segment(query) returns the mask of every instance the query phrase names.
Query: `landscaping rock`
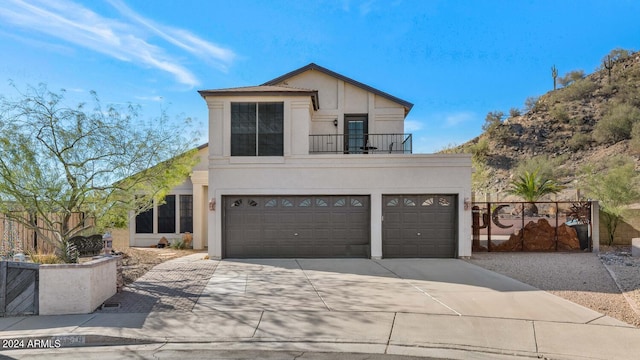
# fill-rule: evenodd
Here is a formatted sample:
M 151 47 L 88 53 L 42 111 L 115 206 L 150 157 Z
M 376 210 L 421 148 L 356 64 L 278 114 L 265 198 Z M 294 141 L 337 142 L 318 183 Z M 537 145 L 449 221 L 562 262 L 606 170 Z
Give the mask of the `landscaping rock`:
M 502 251 L 506 252 L 513 251 L 556 251 L 556 243 L 555 239 L 556 231 L 545 218 L 537 220 L 537 222 L 531 221 L 522 229 L 515 232 L 510 236 L 509 240 L 500 244 L 492 246 L 491 251 Z M 562 223 L 558 228 L 558 232 L 557 251 L 579 250 L 580 246 L 576 230 Z M 524 239 L 521 238 L 524 233 Z

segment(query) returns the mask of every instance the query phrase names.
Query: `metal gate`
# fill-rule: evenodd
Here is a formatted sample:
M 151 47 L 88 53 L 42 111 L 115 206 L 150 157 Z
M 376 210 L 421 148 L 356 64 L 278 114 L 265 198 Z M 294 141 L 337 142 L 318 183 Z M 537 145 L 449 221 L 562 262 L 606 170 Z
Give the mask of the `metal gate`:
M 38 300 L 39 276 L 39 264 L 1 261 L 0 264 L 0 316 L 4 317 L 8 316 L 27 315 L 33 315 L 38 314 L 39 308 Z

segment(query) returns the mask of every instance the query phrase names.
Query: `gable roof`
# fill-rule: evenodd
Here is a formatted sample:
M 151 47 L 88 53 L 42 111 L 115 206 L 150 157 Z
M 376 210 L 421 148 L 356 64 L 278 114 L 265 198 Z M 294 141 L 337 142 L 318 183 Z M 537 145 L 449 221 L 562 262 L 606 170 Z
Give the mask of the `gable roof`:
M 204 98 L 207 96 L 252 96 L 273 95 L 277 96 L 284 95 L 292 95 L 311 96 L 314 110 L 318 110 L 318 91 L 316 90 L 292 87 L 288 86 L 263 85 L 259 86 L 253 86 L 230 88 L 206 90 L 201 90 L 197 92 Z
M 402 105 L 405 109 L 405 117 L 413 107 L 413 104 L 367 85 L 325 68 L 314 63 L 310 63 L 310 64 L 285 74 L 269 81 L 265 82 L 262 86 L 268 86 L 277 85 L 285 80 L 310 70 L 315 70 L 344 81 L 350 84 L 375 94 Z

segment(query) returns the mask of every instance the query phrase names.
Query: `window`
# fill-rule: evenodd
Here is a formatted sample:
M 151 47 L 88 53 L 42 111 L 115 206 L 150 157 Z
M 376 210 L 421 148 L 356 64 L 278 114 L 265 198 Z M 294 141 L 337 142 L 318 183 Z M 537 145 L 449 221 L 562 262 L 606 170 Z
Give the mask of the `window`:
M 136 216 L 135 224 L 136 228 L 136 233 L 142 234 L 153 233 L 153 223 L 154 213 L 153 208 L 141 213 Z
M 157 206 L 137 215 L 135 221 L 136 227 L 135 232 L 138 234 L 173 234 L 177 232 L 178 225 L 180 233 L 193 232 L 193 195 L 187 195 L 172 195 L 167 195 L 164 200 L 164 204 Z M 179 223 L 175 224 L 178 219 Z
M 176 195 L 167 195 L 165 198 L 165 203 L 159 206 L 158 207 L 158 233 L 176 233 Z
M 180 198 L 180 233 L 190 232 L 191 234 L 193 231 L 193 195 L 180 195 L 179 200 Z
M 231 156 L 283 156 L 283 133 L 284 103 L 231 103 Z

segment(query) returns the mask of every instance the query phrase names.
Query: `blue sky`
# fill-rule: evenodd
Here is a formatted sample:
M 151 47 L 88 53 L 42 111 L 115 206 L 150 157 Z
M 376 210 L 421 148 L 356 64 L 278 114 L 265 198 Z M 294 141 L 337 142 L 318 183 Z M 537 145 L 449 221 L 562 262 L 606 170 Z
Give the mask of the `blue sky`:
M 44 82 L 53 90 L 64 88 L 71 99 L 81 99 L 94 89 L 106 104 L 141 104 L 145 117 L 157 116 L 163 107 L 173 116 L 191 117 L 205 135 L 208 109 L 196 90 L 256 85 L 313 62 L 413 103 L 414 107 L 406 120 L 406 132 L 414 133 L 414 153 L 434 153 L 449 144 L 460 144 L 480 134 L 485 115 L 490 111 L 522 107 L 526 98 L 543 94 L 552 88 L 550 69 L 555 63 L 560 74 L 579 69 L 589 73 L 599 66 L 601 58 L 615 48 L 640 49 L 640 2 L 635 0 L 597 1 L 585 0 L 567 1 L 469 0 L 465 1 L 353 0 L 295 1 L 137 0 L 78 1 L 64 0 L 0 0 L 0 94 L 14 95 L 8 84 L 11 79 L 19 88 Z

